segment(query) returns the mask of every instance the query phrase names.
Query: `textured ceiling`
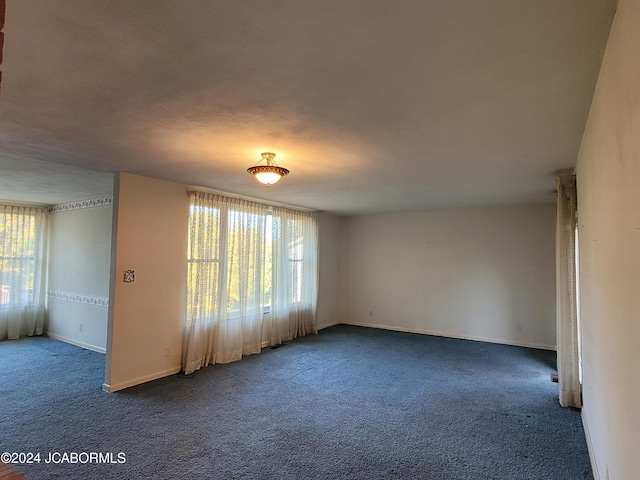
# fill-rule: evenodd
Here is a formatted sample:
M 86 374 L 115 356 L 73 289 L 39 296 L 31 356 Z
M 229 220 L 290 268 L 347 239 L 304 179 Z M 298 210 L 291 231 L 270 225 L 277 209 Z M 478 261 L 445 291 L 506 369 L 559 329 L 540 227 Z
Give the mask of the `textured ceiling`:
M 553 201 L 555 171 L 574 166 L 615 7 L 616 0 L 351 0 L 335 2 L 316 0 L 263 1 L 65 0 L 7 0 L 2 88 L 0 100 L 0 200 L 57 203 L 111 193 L 113 173 L 123 171 L 341 214 L 460 206 Z M 245 172 L 266 150 L 277 153 L 276 161 L 292 173 L 272 188 L 263 187 Z

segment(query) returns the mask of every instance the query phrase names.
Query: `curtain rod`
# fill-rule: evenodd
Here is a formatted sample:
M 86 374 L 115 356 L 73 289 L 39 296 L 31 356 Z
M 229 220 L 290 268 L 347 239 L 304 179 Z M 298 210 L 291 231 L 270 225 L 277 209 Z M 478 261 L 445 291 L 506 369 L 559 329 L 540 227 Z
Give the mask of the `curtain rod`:
M 36 203 L 28 202 L 22 202 L 8 201 L 0 200 L 0 205 L 9 206 L 21 207 L 42 208 L 48 208 L 52 206 L 53 205 L 47 204 Z
M 194 190 L 208 193 L 212 193 L 234 198 L 250 201 L 267 205 L 277 207 L 281 207 L 306 212 L 312 212 L 321 213 L 321 211 L 309 208 L 291 205 L 277 202 L 267 201 L 257 198 L 223 191 L 215 189 L 198 186 L 189 185 L 187 187 L 187 191 Z

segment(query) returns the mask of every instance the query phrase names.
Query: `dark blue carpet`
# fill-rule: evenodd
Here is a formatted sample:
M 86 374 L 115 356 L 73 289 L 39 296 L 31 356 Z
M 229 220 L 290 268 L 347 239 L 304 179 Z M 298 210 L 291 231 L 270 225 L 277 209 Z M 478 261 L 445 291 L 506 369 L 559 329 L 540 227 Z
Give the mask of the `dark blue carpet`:
M 555 352 L 347 326 L 336 326 L 231 364 L 211 366 L 200 370 L 194 378 L 170 377 L 112 394 L 100 391 L 104 376 L 104 356 L 43 337 L 0 342 L 0 450 L 11 452 L 40 452 L 41 463 L 15 466 L 30 479 L 200 479 L 544 479 L 593 479 L 579 411 L 559 407 L 556 384 L 549 382 L 555 367 Z M 124 463 L 44 463 L 50 452 L 88 454 L 92 452 L 117 455 L 124 452 Z

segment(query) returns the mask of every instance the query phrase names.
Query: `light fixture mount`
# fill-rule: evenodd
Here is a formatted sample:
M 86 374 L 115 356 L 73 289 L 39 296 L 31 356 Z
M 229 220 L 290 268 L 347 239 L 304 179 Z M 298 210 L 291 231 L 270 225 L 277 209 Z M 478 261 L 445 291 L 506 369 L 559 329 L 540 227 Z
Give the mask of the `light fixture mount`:
M 274 160 L 276 154 L 271 152 L 264 152 L 261 154 L 262 160 L 256 165 L 247 169 L 247 172 L 255 176 L 258 181 L 269 187 L 280 180 L 280 178 L 289 174 L 289 170 L 286 169 L 277 165 Z M 263 159 L 267 164 L 261 165 Z

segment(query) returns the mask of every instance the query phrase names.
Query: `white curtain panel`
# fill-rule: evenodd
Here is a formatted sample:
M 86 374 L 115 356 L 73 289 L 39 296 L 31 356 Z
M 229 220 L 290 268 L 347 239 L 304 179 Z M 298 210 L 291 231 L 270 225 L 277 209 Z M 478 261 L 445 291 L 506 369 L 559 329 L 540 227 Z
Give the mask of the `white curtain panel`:
M 579 409 L 582 405 L 579 372 L 579 344 L 577 310 L 576 269 L 576 229 L 577 215 L 576 180 L 574 175 L 564 175 L 557 178 L 557 214 L 556 237 L 556 318 L 557 340 L 557 361 L 560 404 L 565 407 L 575 407 Z
M 317 222 L 314 214 L 272 207 L 259 203 L 192 190 L 189 194 L 190 204 L 188 269 L 188 308 L 183 341 L 183 369 L 187 374 L 209 364 L 237 361 L 244 355 L 259 353 L 263 346 L 278 344 L 297 336 L 316 331 L 317 279 Z
M 40 335 L 44 332 L 46 309 L 47 226 L 47 208 L 0 205 L 0 339 L 15 339 L 25 336 Z
M 270 345 L 276 345 L 286 340 L 311 333 L 316 333 L 316 314 L 318 285 L 317 250 L 317 222 L 314 214 L 274 207 L 272 213 L 271 245 L 272 249 L 270 262 L 271 268 L 271 282 L 272 286 L 270 314 L 265 315 L 265 340 Z

